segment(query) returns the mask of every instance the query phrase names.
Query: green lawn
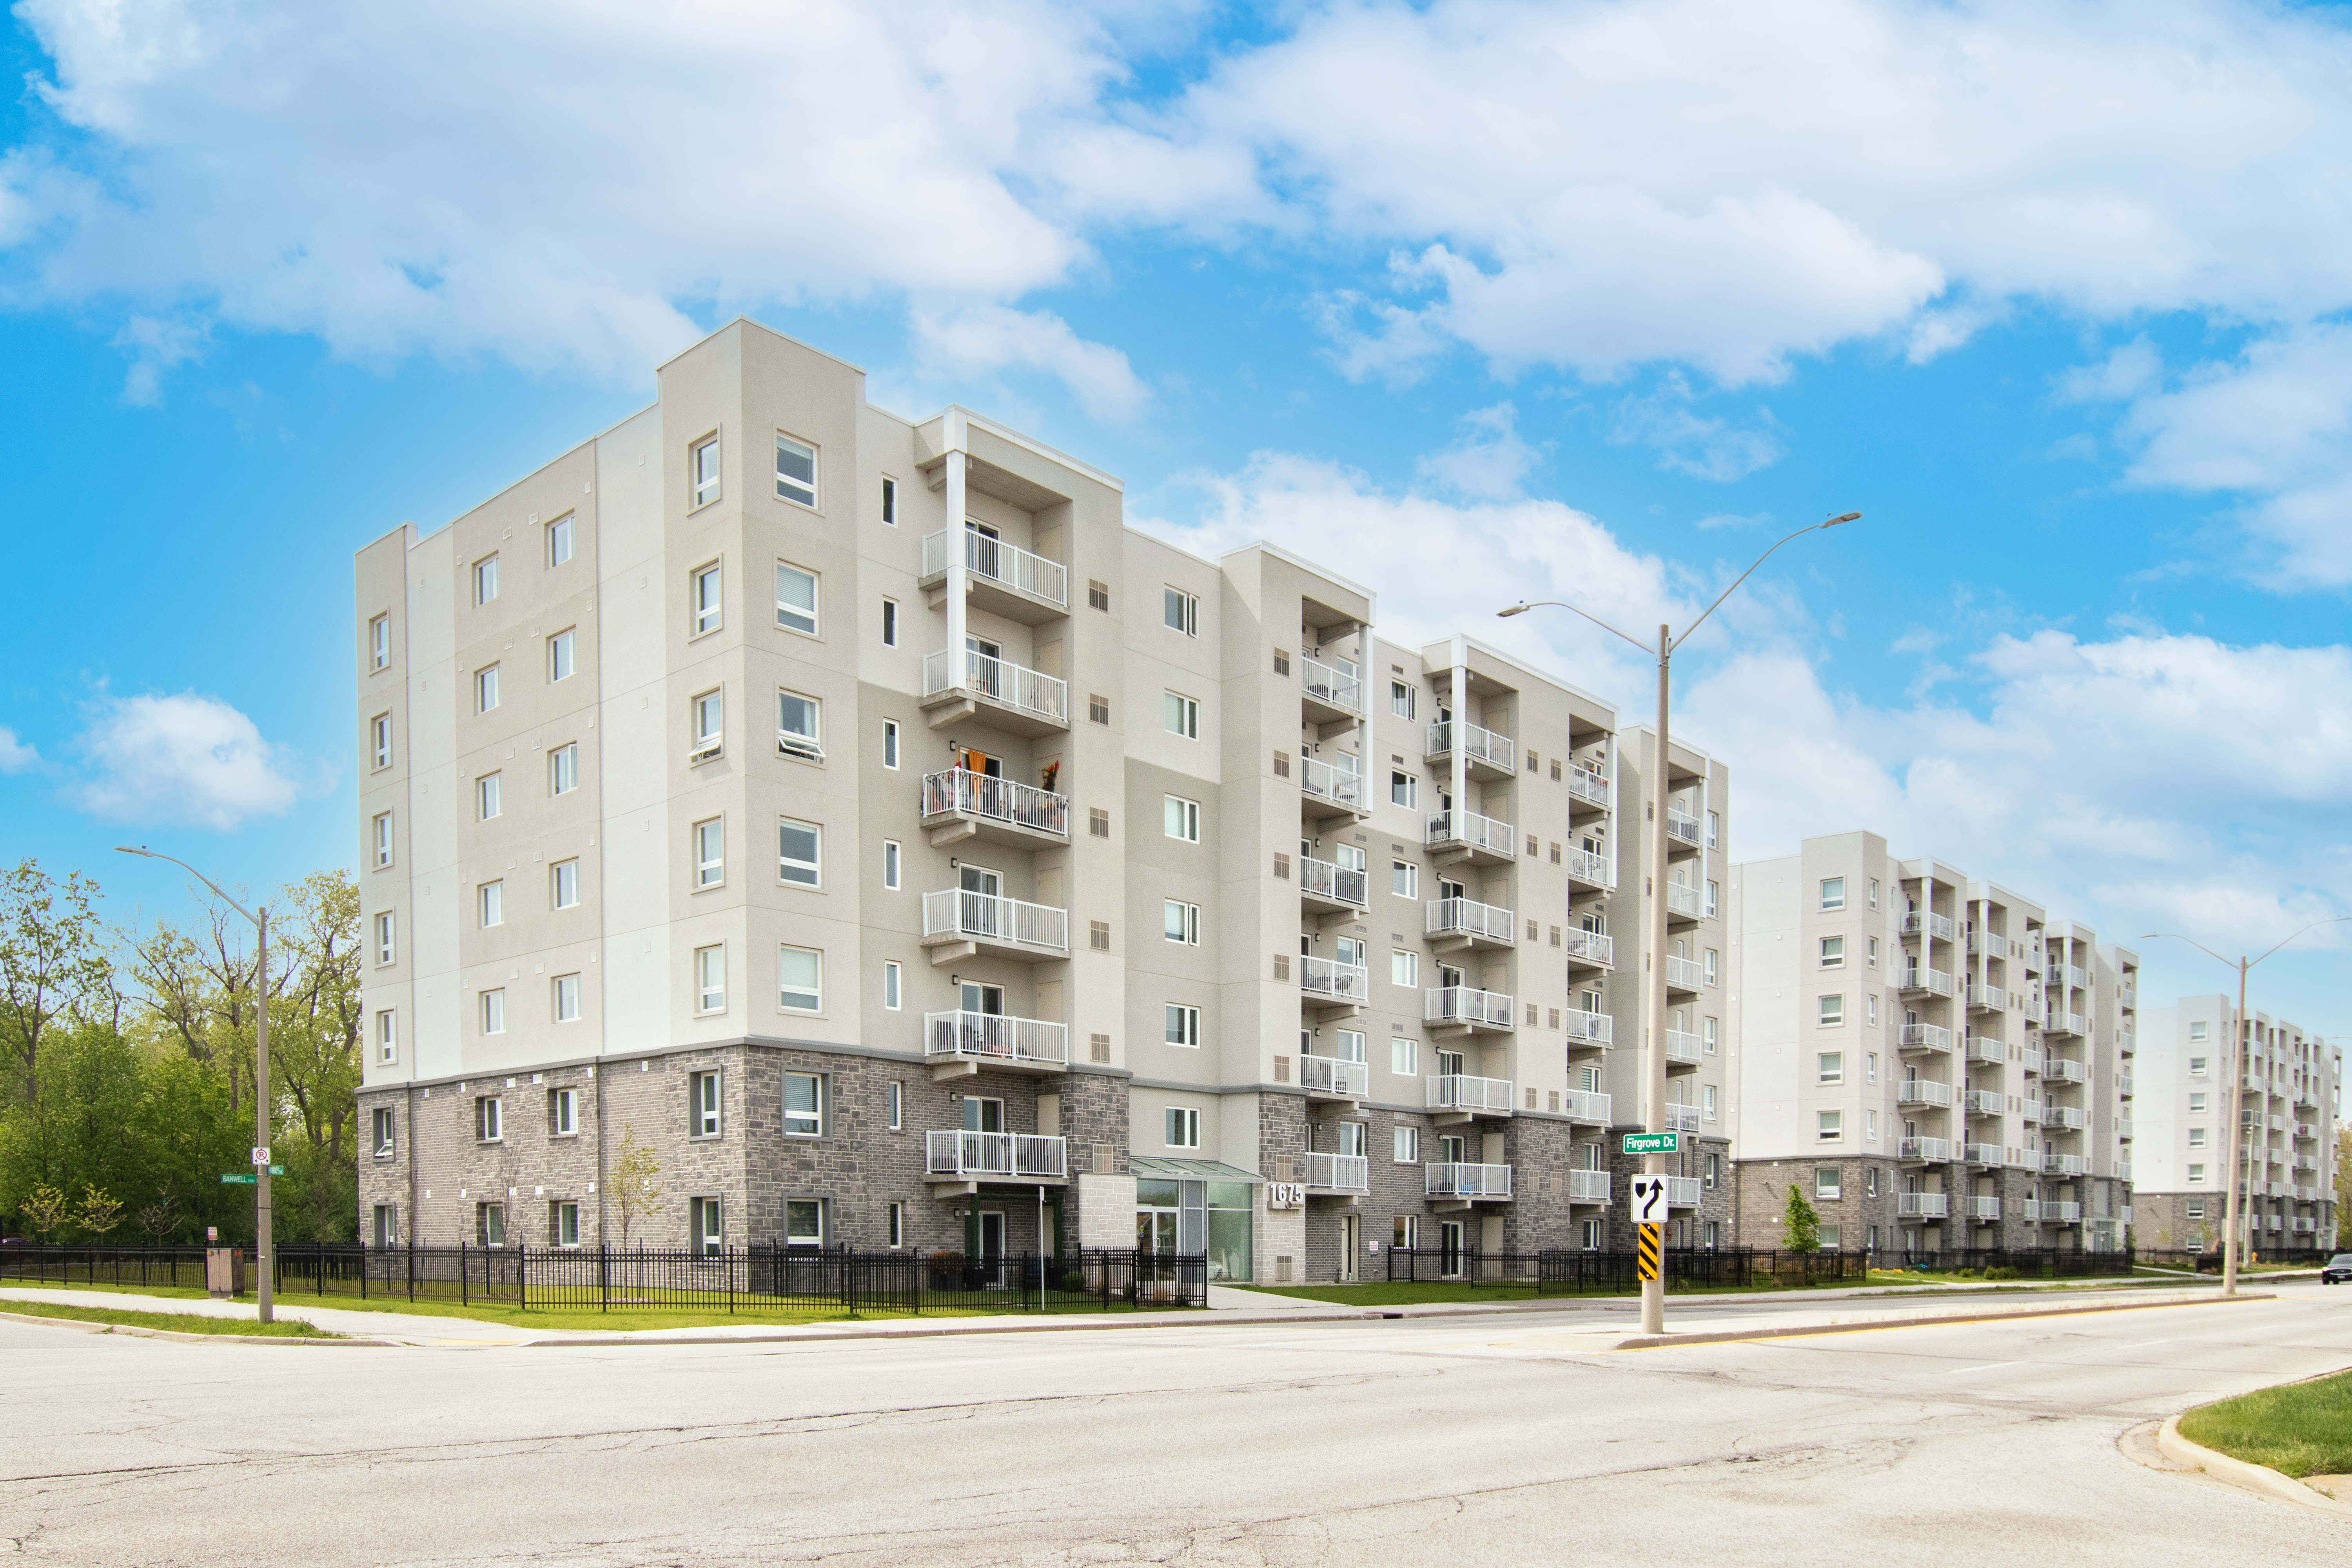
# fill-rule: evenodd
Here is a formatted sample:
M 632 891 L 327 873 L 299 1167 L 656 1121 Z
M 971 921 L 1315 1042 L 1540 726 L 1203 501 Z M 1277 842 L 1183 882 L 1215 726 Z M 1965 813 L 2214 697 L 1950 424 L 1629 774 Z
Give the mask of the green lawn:
M 1246 1289 L 1345 1305 L 1373 1307 L 1463 1302 L 1541 1300 L 1557 1303 L 1573 1302 L 1580 1294 L 1571 1288 L 1539 1297 L 1531 1284 L 1501 1282 L 1381 1282 L 1349 1285 L 1271 1286 L 1256 1283 Z M 1669 1281 L 1669 1297 L 1740 1294 L 1805 1288 L 1794 1280 L 1776 1286 L 1769 1281 L 1752 1286 L 1687 1286 Z M 1640 1293 L 1637 1286 L 1619 1290 L 1590 1289 L 1580 1293 L 1587 1298 L 1630 1297 Z M 1860 1285 L 1860 1279 L 1814 1281 L 1822 1288 Z
M 298 1321 L 280 1321 L 265 1325 L 247 1319 L 212 1318 L 193 1313 L 161 1312 L 0 1300 L 0 1311 L 15 1311 L 26 1316 L 112 1324 L 190 1333 L 231 1336 L 341 1339 L 346 1337 Z
M 2193 1409 L 2180 1418 L 2179 1431 L 2192 1441 L 2240 1459 L 2274 1468 L 2290 1477 L 2352 1473 L 2352 1371 L 2269 1389 Z

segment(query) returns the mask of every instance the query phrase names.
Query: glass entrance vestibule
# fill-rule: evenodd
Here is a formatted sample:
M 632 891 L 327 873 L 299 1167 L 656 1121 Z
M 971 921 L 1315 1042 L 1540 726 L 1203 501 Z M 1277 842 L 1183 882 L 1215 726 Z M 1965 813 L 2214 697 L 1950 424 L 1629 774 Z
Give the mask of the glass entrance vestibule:
M 1258 1176 L 1215 1161 L 1183 1161 L 1137 1156 L 1131 1162 L 1137 1173 L 1136 1240 L 1138 1247 L 1164 1252 L 1207 1254 L 1207 1278 L 1213 1282 L 1245 1282 L 1254 1279 L 1254 1240 Z

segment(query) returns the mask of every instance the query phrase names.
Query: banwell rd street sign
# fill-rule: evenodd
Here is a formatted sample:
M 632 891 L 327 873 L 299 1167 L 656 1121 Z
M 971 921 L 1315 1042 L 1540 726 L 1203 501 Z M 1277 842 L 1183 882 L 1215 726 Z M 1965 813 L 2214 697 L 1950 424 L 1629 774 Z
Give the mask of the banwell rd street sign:
M 1631 1217 L 1636 1224 L 1648 1225 L 1663 1224 L 1669 1218 L 1665 1177 L 1654 1175 L 1635 1175 L 1629 1182 Z
M 257 1184 L 257 1174 L 251 1173 L 234 1173 L 222 1174 L 221 1180 L 224 1184 Z M 271 1165 L 267 1167 L 268 1173 L 273 1176 L 284 1175 L 284 1167 L 280 1165 Z
M 1672 1154 L 1679 1152 L 1679 1133 L 1673 1131 L 1653 1133 L 1627 1133 L 1622 1135 L 1622 1149 L 1624 1154 Z

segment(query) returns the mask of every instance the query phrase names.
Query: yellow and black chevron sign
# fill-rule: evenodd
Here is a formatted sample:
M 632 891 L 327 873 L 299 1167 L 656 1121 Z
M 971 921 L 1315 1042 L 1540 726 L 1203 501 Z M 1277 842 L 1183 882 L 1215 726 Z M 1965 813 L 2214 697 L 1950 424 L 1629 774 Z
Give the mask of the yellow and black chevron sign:
M 1643 1224 L 1638 1226 L 1637 1263 L 1639 1280 L 1644 1283 L 1659 1279 L 1663 1226 L 1656 1224 Z

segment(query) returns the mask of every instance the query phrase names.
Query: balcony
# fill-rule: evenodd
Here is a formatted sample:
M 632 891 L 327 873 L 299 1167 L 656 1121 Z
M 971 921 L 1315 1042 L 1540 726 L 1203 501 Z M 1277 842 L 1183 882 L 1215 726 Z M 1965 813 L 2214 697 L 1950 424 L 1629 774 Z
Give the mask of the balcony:
M 2028 1125 L 2040 1125 L 2043 1113 L 2043 1102 L 2037 1100 L 2028 1099 L 2021 1101 L 2021 1118 Z
M 1951 942 L 1956 938 L 1957 929 L 1951 917 L 1912 910 L 1905 914 L 1901 926 L 1902 934 L 1908 936 L 1925 934 L 1935 940 Z
M 2022 1219 L 2029 1224 L 2040 1222 L 2042 1205 L 2038 1199 L 2021 1200 Z
M 1501 1201 L 1512 1198 L 1512 1166 L 1506 1164 L 1438 1163 L 1425 1164 L 1425 1197 L 1472 1201 Z
M 2086 1112 L 2080 1108 L 2045 1104 L 2042 1116 L 2042 1123 L 2045 1127 L 2072 1131 L 2082 1131 L 2086 1125 Z
M 1671 991 L 1695 993 L 1700 989 L 1703 977 L 1701 963 L 1686 958 L 1669 955 L 1664 960 L 1667 988 Z
M 2089 1021 L 2084 1016 L 2072 1013 L 2057 1008 L 2052 1008 L 2046 1014 L 2043 1022 L 2045 1036 L 2084 1036 L 2089 1032 Z
M 1963 1211 L 1969 1219 L 1985 1222 L 1998 1221 L 2001 1215 L 2001 1200 L 1997 1196 L 1979 1196 L 1969 1195 L 1962 1198 Z
M 1465 898 L 1433 900 L 1425 906 L 1425 934 L 1433 942 L 1447 938 L 1445 946 L 1450 949 L 1510 946 L 1516 941 L 1516 921 L 1513 911 Z
M 1363 779 L 1360 773 L 1315 758 L 1302 757 L 1298 761 L 1304 815 L 1319 820 L 1345 815 L 1360 815 L 1368 810 Z
M 2082 1217 L 2082 1205 L 2077 1201 L 2042 1200 L 2040 1205 L 2040 1219 L 2048 1223 L 2071 1224 L 2079 1223 Z
M 2125 1020 L 2116 1031 L 2116 1041 L 2119 1053 L 2125 1057 L 2130 1057 L 2136 1053 L 2136 1032 L 2129 1026 L 2130 1020 Z
M 1563 1092 L 1563 1107 L 1565 1114 L 1573 1121 L 1608 1126 L 1612 1119 L 1612 1097 L 1609 1094 L 1593 1091 L 1571 1089 Z
M 968 527 L 962 531 L 968 599 L 988 611 L 1024 624 L 1035 625 L 1066 613 L 1066 567 Z M 950 546 L 947 530 L 923 538 L 921 587 L 928 591 L 943 591 L 949 572 Z
M 2046 1079 L 2078 1084 L 2087 1083 L 2087 1068 L 2083 1061 L 2052 1056 L 2047 1058 L 2042 1067 L 2042 1075 Z
M 2000 1065 L 2008 1061 L 2007 1046 L 2003 1040 L 1971 1035 L 1966 1037 L 1964 1044 L 1964 1058 L 1972 1063 Z
M 1571 800 L 1571 814 L 1575 815 L 1575 808 L 1578 804 L 1607 811 L 1612 804 L 1611 783 L 1603 774 L 1572 763 L 1566 771 L 1565 779 Z
M 1508 1116 L 1513 1111 L 1511 1081 L 1463 1075 L 1439 1075 L 1425 1079 L 1426 1108 L 1432 1110 L 1462 1112 L 1473 1115 Z
M 2126 976 L 2118 983 L 2118 999 L 2120 1005 L 2129 1008 L 2136 1008 L 2137 999 L 2137 984 L 2135 979 Z
M 1701 890 L 1669 879 L 1665 885 L 1666 903 L 1670 921 L 1694 921 L 1703 918 L 1705 913 Z
M 1463 809 L 1438 812 L 1428 818 L 1424 845 L 1449 861 L 1467 860 L 1477 863 L 1511 863 L 1517 858 L 1516 829 L 1512 825 Z
M 1050 1072 L 1067 1069 L 1067 1028 L 1063 1023 L 968 1011 L 928 1013 L 924 1020 L 925 1056 L 936 1068 L 975 1070 L 981 1068 Z
M 1905 1192 L 1897 1194 L 1897 1218 L 1942 1218 L 1947 1216 L 1948 1209 L 1948 1196 L 1943 1193 Z
M 2308 1141 L 2316 1140 L 2319 1135 L 2319 1129 L 2316 1123 L 2297 1121 L 2293 1124 L 2293 1137 L 2299 1141 Z
M 2044 1150 L 2042 1168 L 2044 1174 L 2070 1177 L 2080 1176 L 2087 1173 L 2089 1160 L 2084 1156 L 2053 1152 Z
M 1695 1067 L 1700 1063 L 1703 1048 L 1703 1037 L 1696 1033 L 1669 1028 L 1665 1031 L 1666 1058 L 1669 1066 L 1682 1065 Z
M 1902 1105 L 1918 1105 L 1948 1107 L 1952 1103 L 1952 1088 L 1947 1083 L 1917 1078 L 1906 1078 L 1898 1085 L 1898 1103 Z
M 1361 1100 L 1369 1094 L 1369 1065 L 1363 1062 L 1315 1055 L 1303 1055 L 1297 1058 L 1299 1082 L 1309 1097 L 1325 1097 L 1353 1101 Z
M 2293 1156 L 2292 1165 L 2294 1170 L 2315 1172 L 2318 1167 L 2316 1156 L 2307 1153 L 2297 1153 Z
M 1966 988 L 1966 1004 L 1971 1010 L 1985 1011 L 2005 1011 L 2011 1003 L 2011 994 L 2003 988 L 1971 981 Z
M 1458 737 L 1464 753 L 1466 771 L 1471 776 L 1507 779 L 1517 776 L 1517 747 L 1511 739 L 1466 721 L 1440 721 L 1428 726 L 1424 755 L 1432 764 L 1450 759 Z
M 930 1181 L 1063 1183 L 1066 1180 L 1065 1140 L 1060 1137 L 960 1131 L 929 1131 L 926 1136 L 926 1175 Z
M 1963 1107 L 1966 1114 L 1973 1116 L 1999 1116 L 2006 1113 L 2006 1099 L 2002 1092 L 1972 1089 L 1967 1090 L 1963 1097 Z
M 2029 1045 L 2022 1047 L 2022 1059 L 2025 1071 L 2029 1074 L 2038 1075 L 2042 1073 L 2045 1063 L 2045 1053 L 2041 1047 Z
M 1360 721 L 1366 713 L 1364 689 L 1360 675 L 1342 670 L 1302 652 L 1300 674 L 1303 709 L 1307 721 L 1322 725 Z
M 1446 986 L 1425 990 L 1424 1021 L 1428 1026 L 1465 1030 L 1471 1033 L 1510 1031 L 1515 1024 L 1512 996 L 1464 986 Z
M 1960 1147 L 1959 1157 L 1962 1163 L 1999 1167 L 2006 1163 L 2003 1148 L 2000 1144 L 1976 1142 L 1963 1142 Z
M 1367 1156 L 1310 1152 L 1306 1154 L 1307 1185 L 1311 1193 L 1338 1194 L 1361 1194 L 1369 1191 L 1369 1161 Z
M 1566 933 L 1567 958 L 1571 967 L 1580 965 L 1605 969 L 1612 967 L 1613 961 L 1613 939 L 1607 935 L 1572 926 Z
M 2127 1099 L 2135 1097 L 2134 1075 L 2129 1071 L 2124 1071 L 2118 1075 L 2117 1089 L 2121 1096 Z
M 1912 966 L 1905 970 L 1900 988 L 1906 992 L 1925 992 L 1948 997 L 1954 994 L 1954 979 L 1951 974 L 1939 971 Z
M 1361 911 L 1369 908 L 1369 876 L 1365 869 L 1340 867 L 1334 863 L 1301 855 L 1297 862 L 1298 884 L 1302 903 L 1313 908 Z
M 1702 1202 L 1703 1185 L 1701 1178 L 1668 1175 L 1665 1179 L 1668 1208 L 1697 1208 Z
M 1611 1201 L 1611 1173 L 1606 1171 L 1572 1169 L 1567 1173 L 1569 1199 L 1571 1204 L 1605 1205 Z
M 2079 967 L 2064 964 L 2057 964 L 2051 967 L 2048 977 L 2052 984 L 2069 986 L 2075 989 L 2088 989 L 2093 982 L 2089 973 Z
M 1898 1139 L 1898 1159 L 1905 1162 L 1916 1163 L 1948 1163 L 1952 1157 L 1952 1141 L 1944 1138 L 1914 1136 Z
M 929 712 L 929 724 L 938 729 L 964 717 L 982 717 L 993 727 L 1031 737 L 1067 731 L 1066 685 L 1061 680 L 998 658 L 968 650 L 963 654 L 960 678 L 953 677 L 950 655 L 943 649 L 924 655 L 922 707 Z
M 1966 950 L 1970 956 L 1985 956 L 2006 960 L 2015 954 L 2015 945 L 2006 937 L 1997 933 L 1977 931 L 1972 929 L 1967 934 Z
M 1366 967 L 1313 955 L 1302 955 L 1298 958 L 1301 993 L 1307 1004 L 1318 1005 L 1360 1007 L 1369 1000 L 1369 972 Z
M 2119 1118 L 2116 1127 L 2116 1134 L 2119 1140 L 2125 1142 L 2132 1142 L 2135 1138 L 2135 1122 L 2130 1117 Z
M 930 949 L 935 966 L 980 952 L 1032 960 L 1056 960 L 1067 957 L 1067 913 L 1064 909 L 961 889 L 945 889 L 923 894 L 924 946 Z
M 1608 1046 L 1612 1043 L 1613 1016 L 1608 1013 L 1591 1012 L 1571 1005 L 1563 1014 L 1568 1039 L 1572 1047 L 1579 1045 Z
M 1068 796 L 1003 778 L 958 768 L 927 773 L 922 780 L 922 823 L 937 848 L 973 837 L 1014 847 L 1066 847 L 1068 841 Z
M 1947 1054 L 1953 1052 L 1954 1037 L 1948 1028 L 1932 1025 L 1907 1023 L 1900 1026 L 1899 1047 L 1905 1051 L 1921 1051 Z
M 1702 847 L 1703 841 L 1703 826 L 1698 817 L 1677 810 L 1670 805 L 1667 810 L 1666 818 L 1670 850 L 1677 844 L 1693 847 Z
M 1698 1106 L 1675 1102 L 1670 1102 L 1664 1106 L 1666 1131 L 1697 1132 L 1701 1124 L 1701 1111 Z

